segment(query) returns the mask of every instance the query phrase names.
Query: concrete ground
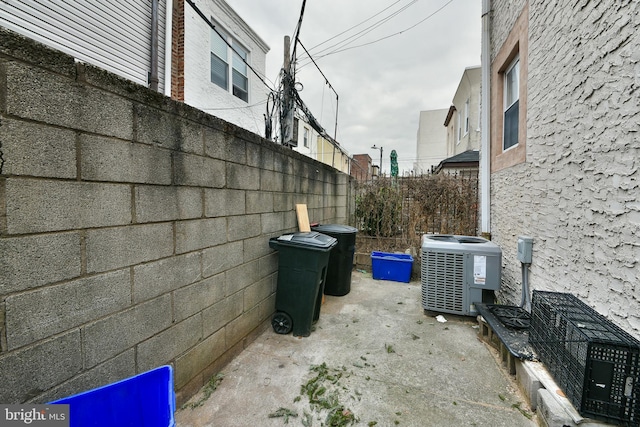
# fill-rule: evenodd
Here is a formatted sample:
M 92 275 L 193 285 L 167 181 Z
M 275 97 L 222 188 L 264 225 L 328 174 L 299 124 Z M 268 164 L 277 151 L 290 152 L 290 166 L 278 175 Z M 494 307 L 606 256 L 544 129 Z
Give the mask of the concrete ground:
M 217 388 L 206 398 L 211 390 L 204 390 L 176 412 L 177 427 L 292 426 L 435 426 L 439 427 L 482 426 L 536 426 L 535 417 L 514 381 L 506 372 L 494 351 L 479 339 L 476 319 L 445 315 L 446 324 L 424 314 L 421 304 L 421 289 L 419 281 L 407 283 L 373 280 L 370 273 L 354 271 L 350 293 L 342 297 L 327 296 L 314 331 L 306 338 L 277 334 L 270 328 L 263 333 L 224 369 Z

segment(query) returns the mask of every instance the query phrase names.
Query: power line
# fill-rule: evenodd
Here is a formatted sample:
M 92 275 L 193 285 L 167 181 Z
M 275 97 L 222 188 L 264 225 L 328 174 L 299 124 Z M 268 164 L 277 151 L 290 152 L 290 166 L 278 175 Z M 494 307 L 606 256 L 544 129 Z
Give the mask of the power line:
M 325 48 L 315 53 L 316 55 L 326 51 L 337 46 L 347 44 L 347 45 L 364 36 L 374 30 L 378 28 L 382 25 L 398 15 L 407 9 L 419 0 L 412 0 L 411 2 L 405 5 L 398 10 L 383 18 L 353 35 L 331 46 Z
M 370 45 L 387 39 L 401 34 L 414 28 L 432 17 L 442 10 L 455 0 L 450 0 L 434 12 L 429 15 L 411 26 L 404 29 L 400 31 L 386 36 L 360 45 L 355 46 L 347 47 L 330 52 L 323 55 L 316 56 L 316 59 L 324 58 L 324 57 L 350 50 Z M 302 68 L 310 63 L 308 62 L 298 68 Z M 322 50 L 326 51 L 327 49 Z
M 387 10 L 389 9 L 402 0 L 397 0 L 397 1 L 388 6 L 379 12 L 375 14 L 361 22 L 345 30 L 326 40 L 310 48 L 310 50 L 313 50 L 318 47 L 340 36 L 370 20 Z
M 212 108 L 202 108 L 200 107 L 198 108 L 204 111 L 215 111 L 234 110 L 251 109 L 251 108 L 266 104 L 269 100 L 263 100 L 261 101 L 251 105 L 240 106 L 234 107 Z
M 336 103 L 337 105 L 339 101 L 339 96 L 318 65 L 315 61 L 311 56 L 309 52 L 304 45 L 299 39 L 298 42 L 307 54 L 313 63 L 321 74 L 325 80 L 325 84 L 329 86 L 336 96 Z M 334 140 L 337 136 L 337 106 L 336 104 L 335 124 Z M 324 95 L 324 90 L 323 93 Z
M 295 34 L 293 42 L 293 50 L 291 56 L 291 63 L 295 66 L 296 50 L 299 39 L 299 36 L 301 28 L 304 12 L 306 4 L 306 0 L 303 0 L 300 14 L 299 19 L 294 32 Z M 295 68 L 293 74 L 295 81 Z

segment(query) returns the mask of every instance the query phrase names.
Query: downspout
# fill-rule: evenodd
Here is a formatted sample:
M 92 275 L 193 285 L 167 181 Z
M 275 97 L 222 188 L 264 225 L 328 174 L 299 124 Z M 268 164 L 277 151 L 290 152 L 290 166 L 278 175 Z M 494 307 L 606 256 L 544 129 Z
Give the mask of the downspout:
M 158 91 L 158 85 L 159 81 L 158 74 L 158 25 L 159 27 L 158 18 L 158 0 L 152 0 L 152 9 L 151 32 L 151 58 L 149 82 L 151 90 Z
M 490 236 L 491 230 L 490 205 L 491 201 L 490 192 L 491 179 L 490 162 L 490 86 L 491 79 L 490 72 L 491 61 L 490 52 L 490 22 L 491 0 L 482 0 L 482 36 L 481 61 L 482 85 L 481 96 L 482 100 L 481 111 L 481 148 L 480 171 L 480 182 L 481 192 L 480 196 L 481 216 L 481 231 L 483 235 Z

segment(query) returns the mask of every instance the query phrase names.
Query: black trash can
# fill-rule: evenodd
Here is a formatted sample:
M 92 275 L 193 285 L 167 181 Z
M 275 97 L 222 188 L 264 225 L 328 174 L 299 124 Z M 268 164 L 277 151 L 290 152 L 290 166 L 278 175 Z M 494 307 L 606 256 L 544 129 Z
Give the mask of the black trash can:
M 336 224 L 323 224 L 310 227 L 312 231 L 316 231 L 328 235 L 337 239 L 337 245 L 331 250 L 327 275 L 325 282 L 324 293 L 333 296 L 344 296 L 350 292 L 353 263 L 354 258 L 357 229 L 349 226 Z
M 331 250 L 337 243 L 336 238 L 317 232 L 313 231 L 288 234 L 268 240 L 270 247 L 279 251 L 278 263 L 279 261 L 276 297 L 276 312 L 272 319 L 272 325 L 276 333 L 287 334 L 292 331 L 294 336 L 310 336 L 312 323 L 319 319 L 325 278 Z

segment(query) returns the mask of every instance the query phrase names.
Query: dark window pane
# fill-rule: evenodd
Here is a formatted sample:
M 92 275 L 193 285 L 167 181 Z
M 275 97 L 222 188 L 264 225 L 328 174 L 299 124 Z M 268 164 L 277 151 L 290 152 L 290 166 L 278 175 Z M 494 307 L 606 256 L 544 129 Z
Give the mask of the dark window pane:
M 228 64 L 223 61 L 212 53 L 211 56 L 211 81 L 222 88 L 228 91 L 228 84 L 227 80 L 228 70 Z
M 519 101 L 517 101 L 512 105 L 505 111 L 504 118 L 504 144 L 503 149 L 505 150 L 517 144 L 518 142 L 519 109 Z
M 247 102 L 248 102 L 248 79 L 240 73 L 233 69 L 233 95 Z

